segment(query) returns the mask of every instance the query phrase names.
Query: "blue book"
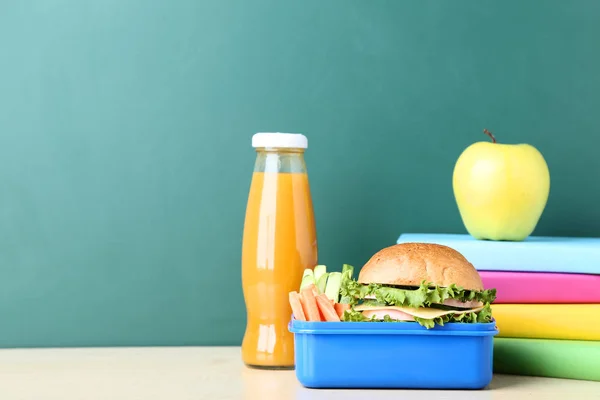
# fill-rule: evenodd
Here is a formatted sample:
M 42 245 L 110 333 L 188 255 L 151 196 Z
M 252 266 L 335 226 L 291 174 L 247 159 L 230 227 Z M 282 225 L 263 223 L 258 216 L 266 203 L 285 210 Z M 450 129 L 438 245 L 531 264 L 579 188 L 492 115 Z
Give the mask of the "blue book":
M 408 233 L 400 235 L 397 243 L 415 242 L 434 243 L 448 246 L 462 253 L 479 271 L 513 271 L 600 274 L 600 238 L 552 237 L 531 237 L 521 242 L 497 241 L 477 240 L 466 234 L 441 234 Z

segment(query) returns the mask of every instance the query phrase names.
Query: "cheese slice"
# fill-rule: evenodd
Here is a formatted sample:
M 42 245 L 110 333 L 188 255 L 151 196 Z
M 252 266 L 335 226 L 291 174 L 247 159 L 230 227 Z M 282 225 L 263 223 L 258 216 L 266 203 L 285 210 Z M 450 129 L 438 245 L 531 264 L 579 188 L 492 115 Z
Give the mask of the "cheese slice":
M 471 312 L 476 312 L 481 311 L 484 307 L 480 307 L 463 310 L 444 310 L 432 308 L 416 308 L 392 306 L 367 306 L 360 305 L 353 308 L 357 311 L 363 311 L 364 316 L 373 315 L 385 315 L 386 311 L 398 311 L 403 314 L 407 314 L 413 317 L 416 317 L 424 319 L 434 319 L 446 315 L 453 314 L 458 315 Z

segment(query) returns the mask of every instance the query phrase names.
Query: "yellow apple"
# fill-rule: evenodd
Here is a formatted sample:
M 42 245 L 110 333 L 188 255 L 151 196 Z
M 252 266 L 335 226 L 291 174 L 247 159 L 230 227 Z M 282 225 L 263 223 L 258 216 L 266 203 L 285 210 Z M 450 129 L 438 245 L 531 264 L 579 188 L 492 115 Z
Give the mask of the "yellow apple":
M 469 234 L 476 239 L 515 241 L 522 241 L 532 234 L 546 206 L 550 188 L 550 176 L 547 164 L 541 153 L 530 144 L 499 144 L 488 130 L 483 131 L 492 138 L 492 142 L 476 142 L 465 149 L 456 162 L 453 173 L 453 191 L 462 220 Z

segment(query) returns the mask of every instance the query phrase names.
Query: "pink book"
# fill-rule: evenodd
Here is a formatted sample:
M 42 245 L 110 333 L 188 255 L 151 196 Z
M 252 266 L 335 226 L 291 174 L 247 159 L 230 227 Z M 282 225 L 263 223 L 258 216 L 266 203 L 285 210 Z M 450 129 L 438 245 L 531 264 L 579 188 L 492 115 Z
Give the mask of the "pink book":
M 486 289 L 497 288 L 497 298 L 495 303 L 514 304 L 525 303 L 555 304 L 600 303 L 600 275 L 574 274 L 535 272 L 482 271 L 478 271 Z

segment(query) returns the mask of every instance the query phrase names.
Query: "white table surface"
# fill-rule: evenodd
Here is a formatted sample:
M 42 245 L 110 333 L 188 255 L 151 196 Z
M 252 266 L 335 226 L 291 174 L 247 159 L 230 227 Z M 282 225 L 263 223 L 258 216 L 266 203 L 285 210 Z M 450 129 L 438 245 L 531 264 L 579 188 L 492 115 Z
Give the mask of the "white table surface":
M 330 399 L 359 400 L 396 399 L 404 400 L 453 399 L 469 400 L 570 399 L 600 399 L 600 382 L 496 375 L 488 389 L 477 391 L 350 390 L 320 390 L 303 388 L 296 379 L 293 371 L 265 371 L 248 369 L 242 364 L 239 347 L 167 347 L 163 348 L 103 348 L 81 349 L 22 349 L 0 350 L 0 400 L 51 399 L 70 400 L 105 399 L 122 400 L 153 399 L 185 400 L 219 399 L 270 400 L 292 399 L 313 400 Z

